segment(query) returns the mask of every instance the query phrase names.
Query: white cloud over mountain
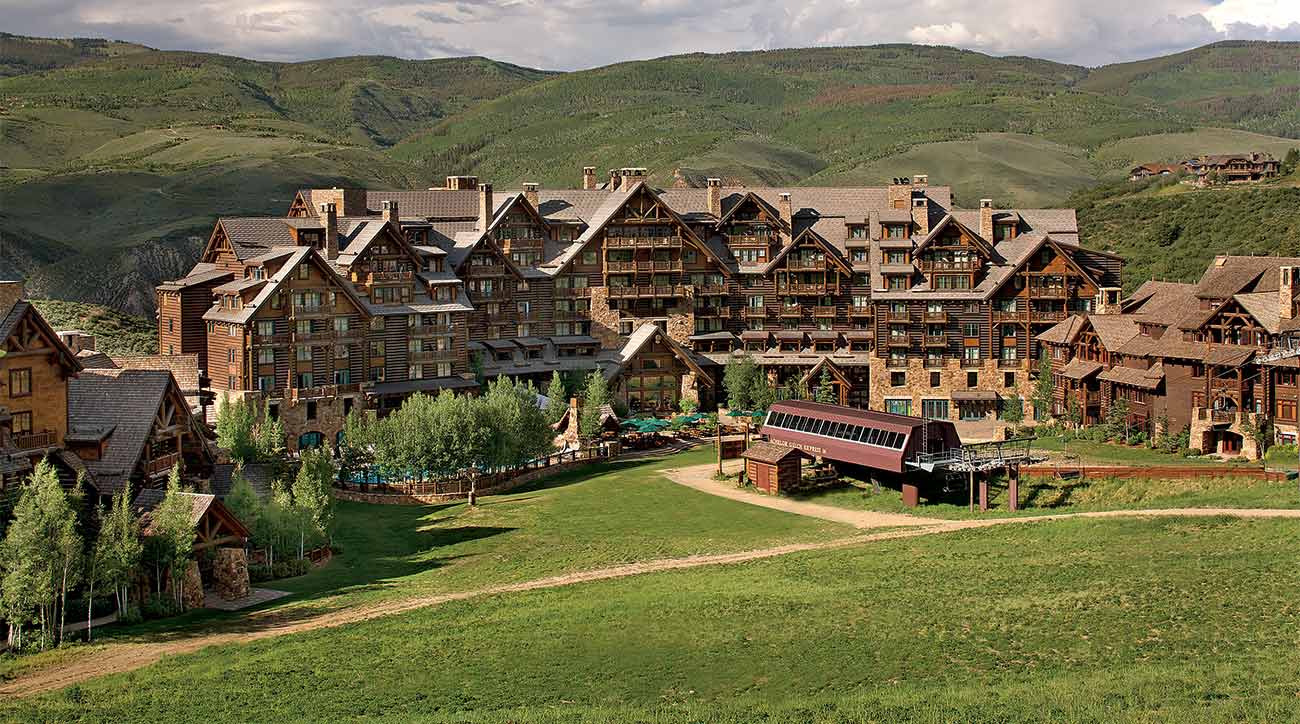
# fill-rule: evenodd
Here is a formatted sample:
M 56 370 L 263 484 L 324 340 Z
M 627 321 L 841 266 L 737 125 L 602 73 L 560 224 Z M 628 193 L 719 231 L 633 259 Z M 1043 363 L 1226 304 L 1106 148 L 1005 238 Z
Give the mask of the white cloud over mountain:
M 475 54 L 535 67 L 571 69 L 686 52 L 906 42 L 952 45 L 995 54 L 1017 54 L 1090 65 L 1147 57 L 1226 39 L 1300 39 L 1300 0 L 912 0 L 904 3 L 879 0 L 714 0 L 464 0 L 180 0 L 0 0 L 3 31 L 35 35 L 111 37 L 168 49 L 203 50 L 271 60 L 291 60 L 355 54 L 385 54 L 413 58 Z

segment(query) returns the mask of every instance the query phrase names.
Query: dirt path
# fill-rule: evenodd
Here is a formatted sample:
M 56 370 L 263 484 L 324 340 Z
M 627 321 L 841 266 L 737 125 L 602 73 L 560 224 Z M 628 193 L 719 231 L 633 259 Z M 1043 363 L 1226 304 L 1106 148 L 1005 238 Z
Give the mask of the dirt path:
M 706 464 L 679 468 L 671 468 L 663 471 L 666 477 L 678 484 L 717 496 L 750 504 L 849 525 L 859 528 L 881 528 L 885 527 L 942 525 L 951 521 L 910 515 L 867 511 L 856 511 L 839 507 L 791 499 L 785 497 L 765 495 L 736 487 L 728 482 L 715 480 L 716 464 Z M 734 472 L 740 468 L 739 461 L 728 461 L 723 464 L 724 472 Z
M 675 481 L 713 494 L 804 515 L 856 525 L 892 526 L 896 529 L 813 543 L 792 544 L 732 553 L 662 559 L 589 570 L 473 590 L 408 598 L 357 606 L 346 606 L 323 614 L 279 609 L 255 613 L 222 631 L 175 636 L 148 643 L 111 643 L 76 660 L 23 674 L 11 681 L 0 683 L 0 697 L 24 697 L 54 690 L 101 676 L 130 671 L 156 663 L 164 657 L 189 653 L 211 646 L 254 641 L 277 636 L 350 624 L 461 600 L 635 576 L 650 573 L 747 562 L 801 552 L 836 549 L 876 542 L 1002 525 L 1041 522 L 1074 518 L 1117 518 L 1165 516 L 1231 516 L 1245 518 L 1300 518 L 1300 510 L 1201 508 L 1130 510 L 968 520 L 943 520 L 896 514 L 857 513 L 824 506 L 749 494 L 708 480 L 712 465 L 666 471 Z M 706 468 L 707 485 L 699 482 L 695 468 Z M 846 518 L 832 513 L 848 514 Z

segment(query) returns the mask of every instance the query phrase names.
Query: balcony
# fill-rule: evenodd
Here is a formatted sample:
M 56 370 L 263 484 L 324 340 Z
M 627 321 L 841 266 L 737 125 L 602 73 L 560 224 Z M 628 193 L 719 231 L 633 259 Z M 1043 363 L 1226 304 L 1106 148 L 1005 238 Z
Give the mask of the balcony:
M 694 315 L 697 317 L 707 317 L 730 318 L 730 308 L 718 306 L 702 306 L 694 309 Z
M 606 237 L 605 244 L 607 248 L 622 249 L 669 248 L 680 248 L 683 240 L 678 236 L 669 236 L 667 237 Z
M 796 304 L 794 305 L 782 305 L 779 310 L 779 316 L 784 317 L 802 317 L 803 309 L 802 305 Z
M 882 313 L 882 318 L 888 322 L 911 322 L 911 317 L 910 312 L 906 310 L 899 310 L 885 309 Z
M 27 432 L 12 435 L 12 442 L 14 446 L 21 450 L 31 450 L 42 449 L 52 447 L 57 444 L 57 432 L 50 430 Z
M 426 325 L 418 325 L 408 328 L 409 337 L 424 337 L 445 334 L 450 334 L 453 330 L 453 326 L 449 324 L 430 324 Z
M 848 310 L 850 317 L 873 317 L 873 308 L 869 305 L 867 306 L 851 306 Z
M 927 369 L 942 369 L 944 366 L 944 359 L 941 357 L 931 357 L 927 356 L 924 360 L 923 366 Z
M 788 282 L 783 284 L 778 284 L 778 293 L 783 294 L 798 295 L 833 296 L 839 294 L 839 290 L 838 285 L 821 283 L 806 283 Z
M 1068 313 L 1062 310 L 1056 310 L 1052 311 L 1031 311 L 1030 316 L 1032 322 L 1049 322 L 1053 323 L 1063 321 L 1066 317 Z
M 505 275 L 505 267 L 501 264 L 480 264 L 478 265 L 470 265 L 469 269 L 471 276 L 480 277 L 497 277 Z
M 700 285 L 695 285 L 695 291 L 697 296 L 713 296 L 726 294 L 726 286 L 722 284 L 704 284 Z
M 529 322 L 539 321 L 541 319 L 540 310 L 531 307 L 526 310 L 520 310 L 516 309 L 516 317 L 518 321 Z
M 590 297 L 591 293 L 591 287 L 564 287 L 556 286 L 552 289 L 555 297 Z
M 1019 369 L 1023 367 L 1025 360 L 1018 358 L 999 358 L 997 365 L 999 369 Z
M 1068 296 L 1068 291 L 1066 287 L 1062 286 L 1037 286 L 1031 285 L 1027 288 L 1031 297 L 1040 298 L 1063 299 Z
M 587 320 L 589 312 L 582 310 L 560 310 L 558 309 L 553 311 L 553 319 L 556 321 L 570 321 Z
M 278 345 L 287 344 L 290 339 L 290 335 L 286 333 L 261 334 L 254 332 L 253 339 L 254 344 L 265 345 Z
M 298 318 L 313 318 L 333 315 L 334 311 L 333 307 L 329 305 L 319 304 L 296 304 L 292 306 L 293 315 Z
M 633 261 L 606 261 L 605 269 L 607 273 L 622 273 L 635 272 L 637 269 L 637 262 Z
M 377 283 L 400 282 L 408 282 L 412 280 L 414 276 L 413 272 L 408 269 L 406 270 L 388 270 L 372 271 L 367 274 L 366 282 L 369 286 Z
M 826 270 L 826 261 L 823 259 L 798 259 L 791 257 L 787 257 L 786 269 L 790 271 L 797 271 L 820 272 Z
M 747 234 L 743 235 L 728 235 L 728 245 L 745 246 L 766 246 L 777 242 L 776 237 L 769 235 L 762 235 Z
M 440 350 L 424 350 L 408 352 L 408 361 L 412 364 L 435 362 L 452 361 L 456 360 L 456 352 L 452 349 L 444 349 Z
M 769 314 L 767 307 L 758 307 L 749 306 L 745 307 L 743 316 L 747 319 L 760 318 L 766 318 Z
M 922 316 L 923 321 L 935 323 L 946 323 L 948 320 L 948 315 L 946 311 L 942 310 L 936 311 L 926 310 Z
M 834 318 L 838 314 L 835 306 L 818 305 L 813 307 L 813 311 L 814 317 L 823 318 Z
M 911 347 L 911 337 L 908 335 L 891 335 L 887 339 L 887 346 L 892 347 Z
M 983 358 L 973 358 L 961 357 L 960 366 L 967 369 L 979 369 L 983 367 Z
M 939 346 L 947 346 L 949 340 L 946 333 L 936 335 L 928 334 L 924 336 L 924 345 L 928 347 Z
M 949 261 L 931 260 L 923 258 L 919 262 L 920 269 L 924 272 L 977 272 L 982 268 L 983 264 L 982 260 L 977 259 L 973 259 L 962 261 Z
M 1015 310 L 1003 310 L 994 309 L 991 313 L 993 322 L 1004 321 L 1021 321 L 1023 318 L 1023 313 Z
M 143 466 L 146 476 L 151 477 L 157 477 L 169 474 L 173 467 L 180 462 L 181 457 L 179 453 L 173 452 L 146 461 Z

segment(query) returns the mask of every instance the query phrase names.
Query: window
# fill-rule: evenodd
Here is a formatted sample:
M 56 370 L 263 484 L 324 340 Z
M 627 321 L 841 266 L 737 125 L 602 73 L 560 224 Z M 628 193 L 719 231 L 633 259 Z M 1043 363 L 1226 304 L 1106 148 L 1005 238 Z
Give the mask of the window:
M 238 389 L 237 384 L 237 380 L 236 376 L 230 375 L 228 378 L 228 388 L 226 389 L 234 390 Z
M 341 333 L 348 332 L 350 328 L 350 319 L 346 317 L 335 317 L 333 320 L 333 328 L 336 333 Z
M 446 362 L 441 362 L 436 364 L 436 375 L 439 377 L 450 377 L 452 374 L 452 368 L 450 363 Z
M 929 383 L 931 388 L 937 388 L 941 386 L 941 373 L 936 371 L 931 371 L 929 377 Z
M 904 386 L 906 383 L 906 372 L 902 371 L 890 371 L 890 382 L 891 386 L 898 387 Z
M 32 414 L 30 411 L 13 413 L 12 417 L 11 428 L 13 435 L 19 435 L 28 434 L 32 432 Z
M 275 362 L 274 348 L 268 347 L 262 347 L 258 349 L 257 358 L 258 364 L 265 365 L 273 365 Z
M 904 275 L 890 275 L 886 277 L 888 282 L 887 286 L 890 291 L 906 290 L 908 287 L 908 277 Z
M 275 328 L 274 321 L 266 320 L 259 320 L 256 325 L 256 334 L 259 336 L 273 336 L 275 332 Z
M 239 336 L 239 328 L 235 325 L 227 325 L 228 337 L 235 338 Z
M 32 392 L 31 368 L 11 369 L 9 377 L 9 396 L 12 398 L 29 396 Z
M 968 371 L 966 377 L 966 386 L 969 388 L 974 388 L 978 387 L 979 381 L 979 372 Z
M 909 263 L 908 258 L 908 252 L 904 251 L 896 251 L 893 250 L 886 252 L 886 264 L 893 265 L 905 265 Z
M 335 385 L 343 385 L 350 384 L 350 370 L 347 369 L 334 370 L 333 376 Z
M 947 419 L 949 414 L 949 401 L 944 399 L 927 399 L 922 401 L 922 416 L 931 419 Z
M 313 387 L 313 375 L 309 372 L 296 374 L 296 387 L 302 389 Z
M 372 340 L 370 343 L 370 356 L 373 358 L 383 358 L 385 355 L 385 343 L 381 340 Z
M 317 417 L 317 401 L 308 401 L 306 407 L 306 420 L 315 420 Z
M 888 224 L 883 227 L 884 234 L 884 238 L 893 239 L 901 239 L 907 237 L 906 226 L 901 224 Z
M 174 332 L 174 318 L 168 318 L 167 323 L 168 332 Z
M 258 390 L 264 393 L 271 392 L 275 387 L 275 379 L 273 375 L 263 375 L 258 377 Z
M 598 256 L 596 251 L 582 251 L 581 262 L 584 265 L 593 266 L 598 264 Z
M 310 278 L 310 269 L 307 264 L 300 264 L 297 270 L 297 278 L 301 280 L 305 280 Z
M 911 401 L 907 399 L 887 399 L 885 402 L 887 412 L 900 415 L 910 415 L 911 411 Z
M 1016 381 L 1014 372 L 1004 372 L 1004 379 L 1003 386 L 1009 388 L 1015 387 Z
M 976 322 L 964 322 L 963 327 L 964 337 L 975 338 L 979 337 L 979 324 Z
M 296 357 L 297 361 L 312 361 L 312 348 L 309 346 L 298 346 L 296 349 Z
M 236 363 L 236 350 L 232 348 L 227 350 L 228 363 L 232 364 Z

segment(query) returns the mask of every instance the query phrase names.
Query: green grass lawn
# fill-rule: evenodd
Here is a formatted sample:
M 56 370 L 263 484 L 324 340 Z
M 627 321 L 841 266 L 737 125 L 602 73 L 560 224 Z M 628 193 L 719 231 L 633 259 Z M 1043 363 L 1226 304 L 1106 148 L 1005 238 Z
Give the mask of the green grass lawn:
M 1110 443 L 1103 443 L 1080 439 L 1067 440 L 1060 436 L 1036 438 L 1033 444 L 1033 449 L 1054 453 L 1066 454 L 1084 464 L 1125 466 L 1146 465 L 1184 465 L 1197 464 L 1224 465 L 1229 463 L 1222 459 L 1206 456 L 1187 457 L 1141 446 L 1132 446 Z
M 1201 507 L 1252 508 L 1300 508 L 1300 495 L 1295 481 L 1274 482 L 1242 477 L 1217 477 L 1194 479 L 1123 479 L 1110 477 L 1060 480 L 1053 477 L 1024 477 L 1021 482 L 1019 512 L 1007 512 L 1008 490 L 1004 479 L 993 480 L 989 492 L 990 512 L 969 512 L 969 495 L 964 484 L 954 483 L 950 492 L 922 490 L 922 505 L 917 508 L 904 507 L 900 490 L 883 487 L 878 493 L 863 481 L 853 480 L 853 484 L 792 496 L 797 499 L 855 510 L 914 514 L 930 517 L 960 519 L 996 516 L 1029 516 L 1123 509 Z
M 460 602 L 354 625 L 203 651 L 31 700 L 0 703 L 0 716 L 17 721 L 111 721 L 344 720 L 492 722 L 573 721 L 701 722 L 1018 721 L 1284 721 L 1300 717 L 1296 683 L 1299 569 L 1293 564 L 1300 534 L 1293 522 L 1211 519 L 1060 521 L 970 531 L 724 566 L 680 571 Z
M 339 503 L 336 542 L 343 552 L 327 565 L 300 577 L 260 584 L 295 595 L 264 605 L 294 615 L 310 615 L 386 598 L 465 590 L 638 561 L 753 549 L 793 542 L 829 539 L 856 533 L 850 527 L 719 498 L 674 484 L 658 474 L 663 468 L 705 463 L 714 458 L 711 446 L 657 461 L 605 464 L 567 472 L 538 482 L 537 486 L 507 495 L 483 497 L 476 511 L 461 503 L 427 506 L 397 506 Z M 96 634 L 98 640 L 141 640 L 202 630 L 209 631 L 240 622 L 244 615 L 197 609 L 178 617 L 126 627 L 105 627 Z M 64 651 L 17 658 L 0 658 L 0 678 L 56 660 Z

